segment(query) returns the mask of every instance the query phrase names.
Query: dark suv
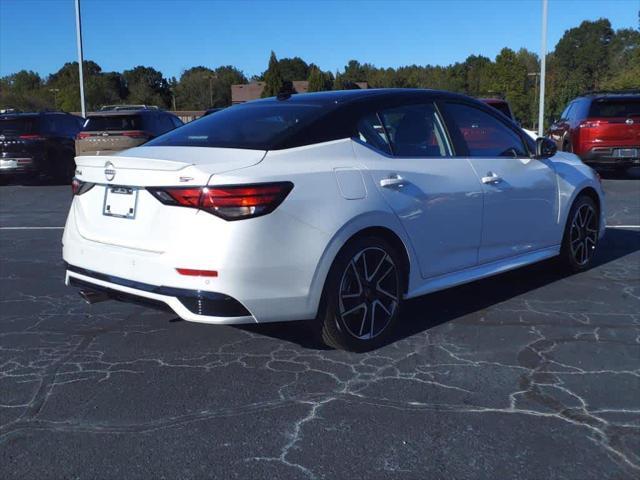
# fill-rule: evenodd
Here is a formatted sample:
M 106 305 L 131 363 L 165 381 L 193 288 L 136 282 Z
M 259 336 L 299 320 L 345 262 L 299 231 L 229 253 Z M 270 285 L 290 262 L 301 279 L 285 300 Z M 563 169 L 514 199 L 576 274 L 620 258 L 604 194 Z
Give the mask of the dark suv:
M 0 115 L 0 175 L 30 174 L 36 176 L 43 176 L 66 182 L 71 180 L 75 172 L 74 155 L 74 139 L 82 126 L 83 118 L 60 112 L 42 112 L 40 113 L 13 113 Z
M 561 118 L 550 127 L 548 136 L 555 141 L 559 149 L 577 154 L 585 163 L 597 166 L 625 169 L 634 165 L 640 165 L 640 91 L 635 92 L 612 92 L 592 93 L 574 99 L 561 114 Z
M 138 146 L 160 135 L 183 125 L 182 121 L 174 114 L 161 110 L 155 107 L 133 105 L 131 106 L 116 106 L 104 107 L 98 112 L 89 114 L 82 130 L 76 137 L 76 155 L 112 155 L 124 150 Z

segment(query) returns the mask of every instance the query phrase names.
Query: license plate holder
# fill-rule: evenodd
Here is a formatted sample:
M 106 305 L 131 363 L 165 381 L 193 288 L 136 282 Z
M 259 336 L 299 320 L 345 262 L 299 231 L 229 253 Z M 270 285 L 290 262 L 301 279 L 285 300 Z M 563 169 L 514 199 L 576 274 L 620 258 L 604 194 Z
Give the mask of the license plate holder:
M 103 206 L 103 215 L 129 219 L 135 219 L 137 207 L 138 188 L 118 186 L 107 186 L 105 190 L 105 194 Z

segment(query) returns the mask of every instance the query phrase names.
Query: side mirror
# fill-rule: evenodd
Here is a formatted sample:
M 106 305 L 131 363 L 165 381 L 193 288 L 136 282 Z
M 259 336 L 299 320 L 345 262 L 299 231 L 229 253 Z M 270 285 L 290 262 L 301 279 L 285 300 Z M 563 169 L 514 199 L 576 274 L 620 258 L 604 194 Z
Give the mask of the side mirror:
M 557 147 L 555 143 L 548 138 L 544 137 L 538 137 L 535 142 L 536 148 L 535 158 L 539 159 L 543 159 L 552 157 L 557 151 Z

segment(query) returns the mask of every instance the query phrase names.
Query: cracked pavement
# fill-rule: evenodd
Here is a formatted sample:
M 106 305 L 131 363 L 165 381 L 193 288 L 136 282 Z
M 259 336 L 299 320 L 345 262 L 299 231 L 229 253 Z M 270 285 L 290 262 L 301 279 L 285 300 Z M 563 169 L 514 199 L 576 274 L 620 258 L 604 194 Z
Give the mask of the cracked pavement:
M 593 270 L 567 277 L 547 262 L 414 300 L 407 304 L 396 341 L 372 353 L 356 354 L 327 350 L 312 342 L 303 322 L 242 327 L 210 326 L 179 321 L 171 314 L 114 302 L 86 306 L 74 290 L 64 286 L 60 242 L 62 230 L 0 230 L 0 478 L 228 478 L 339 479 L 346 478 L 541 479 L 632 479 L 640 477 L 640 228 L 610 228 L 603 242 Z M 62 226 L 70 199 L 68 186 L 0 186 L 0 226 Z M 627 179 L 604 179 L 611 225 L 640 225 L 640 175 Z

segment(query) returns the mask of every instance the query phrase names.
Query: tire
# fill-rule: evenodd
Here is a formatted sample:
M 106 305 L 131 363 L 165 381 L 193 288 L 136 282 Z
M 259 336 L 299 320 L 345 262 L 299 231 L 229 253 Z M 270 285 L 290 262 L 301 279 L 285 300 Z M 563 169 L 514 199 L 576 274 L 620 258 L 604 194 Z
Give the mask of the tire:
M 61 160 L 57 166 L 57 170 L 55 173 L 55 180 L 63 184 L 70 184 L 75 174 L 75 170 L 76 166 L 73 156 L 66 156 L 59 159 Z
M 565 228 L 560 255 L 560 259 L 563 266 L 573 272 L 580 272 L 588 269 L 591 265 L 596 252 L 599 240 L 600 212 L 593 199 L 586 195 L 580 195 L 574 202 L 570 210 Z
M 362 236 L 350 241 L 339 253 L 334 261 L 326 280 L 317 319 L 321 339 L 326 345 L 338 349 L 359 352 L 375 349 L 389 341 L 398 322 L 402 305 L 403 283 L 402 258 L 399 252 L 388 242 L 382 238 L 371 236 Z

